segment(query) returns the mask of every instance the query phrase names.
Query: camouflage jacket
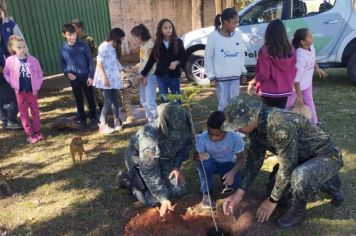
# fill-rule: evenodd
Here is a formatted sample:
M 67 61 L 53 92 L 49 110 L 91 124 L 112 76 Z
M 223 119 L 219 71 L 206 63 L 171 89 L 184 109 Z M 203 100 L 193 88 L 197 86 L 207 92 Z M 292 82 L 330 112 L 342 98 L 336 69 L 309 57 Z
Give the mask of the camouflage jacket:
M 279 168 L 275 185 L 271 195 L 275 200 L 279 200 L 282 194 L 290 182 L 293 170 L 300 164 L 316 156 L 317 151 L 329 141 L 329 136 L 318 127 L 310 123 L 310 121 L 303 117 L 294 113 L 274 108 L 263 107 L 259 114 L 259 121 L 258 128 L 249 135 L 250 141 L 250 145 L 246 163 L 242 173 L 242 179 L 240 188 L 246 191 L 252 183 L 258 174 L 263 164 L 266 150 L 270 151 L 278 156 Z
M 87 35 L 83 35 L 80 39 L 84 41 L 89 46 L 90 50 L 93 60 L 95 59 L 98 53 L 98 49 L 95 44 L 94 38 L 91 36 Z
M 159 119 L 156 118 L 155 120 L 147 124 L 139 130 L 132 136 L 130 145 L 125 154 L 125 159 L 129 158 L 131 163 L 128 165 L 132 167 L 135 166 L 139 167 L 140 173 L 152 195 L 158 199 L 161 202 L 169 197 L 169 192 L 167 188 L 167 183 L 169 182 L 168 177 L 173 168 L 179 168 L 186 159 L 194 152 L 195 144 L 194 137 L 191 130 L 187 129 L 187 131 L 179 140 L 171 141 L 162 134 L 159 123 Z

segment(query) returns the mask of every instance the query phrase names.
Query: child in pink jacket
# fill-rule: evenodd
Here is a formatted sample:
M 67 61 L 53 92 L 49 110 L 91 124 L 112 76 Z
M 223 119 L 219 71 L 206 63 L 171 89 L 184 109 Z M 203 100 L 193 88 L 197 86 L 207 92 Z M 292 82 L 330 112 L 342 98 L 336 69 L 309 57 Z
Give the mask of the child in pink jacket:
M 37 93 L 42 84 L 43 78 L 43 72 L 37 59 L 27 54 L 27 48 L 23 38 L 16 36 L 11 36 L 9 40 L 9 50 L 12 55 L 6 59 L 4 70 L 4 76 L 7 81 L 15 91 L 22 124 L 26 133 L 28 142 L 34 143 L 44 138 L 41 132 L 40 119 L 40 114 L 37 99 Z M 32 123 L 31 125 L 29 114 L 29 107 L 32 115 Z

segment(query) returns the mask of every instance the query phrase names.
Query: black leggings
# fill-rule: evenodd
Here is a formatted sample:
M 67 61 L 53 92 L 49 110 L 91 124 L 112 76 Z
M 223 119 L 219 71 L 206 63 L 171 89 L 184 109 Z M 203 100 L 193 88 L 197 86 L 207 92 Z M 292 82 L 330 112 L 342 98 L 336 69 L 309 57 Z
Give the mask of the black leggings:
M 102 110 L 101 109 L 100 122 L 102 124 L 106 124 L 106 119 L 108 111 L 111 105 L 114 119 L 115 122 L 119 122 L 120 121 L 119 114 L 119 109 L 118 94 L 118 90 L 116 89 L 102 89 L 103 96 L 104 100 Z
M 274 98 L 266 97 L 262 97 L 263 102 L 268 106 L 270 107 L 274 107 L 282 109 L 285 109 L 286 107 L 287 102 L 288 98 L 289 97 Z

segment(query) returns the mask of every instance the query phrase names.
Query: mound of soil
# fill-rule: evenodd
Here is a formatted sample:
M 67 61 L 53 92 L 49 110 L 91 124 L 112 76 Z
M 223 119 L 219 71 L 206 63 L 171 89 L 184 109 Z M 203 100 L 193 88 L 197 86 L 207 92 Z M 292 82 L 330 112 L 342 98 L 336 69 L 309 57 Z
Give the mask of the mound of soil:
M 146 209 L 143 210 L 130 219 L 130 220 L 126 225 L 124 231 L 124 236 L 136 236 L 140 235 L 151 236 L 165 235 L 172 236 L 179 236 L 183 235 L 188 236 L 205 236 L 214 229 L 214 224 L 209 211 L 200 207 L 198 195 L 187 199 L 183 199 L 177 202 L 175 206 L 175 210 L 167 214 L 162 219 L 159 215 L 159 209 L 158 207 Z M 254 197 L 246 197 L 245 199 L 235 211 L 235 216 L 225 216 L 222 211 L 222 201 L 218 201 L 217 208 L 214 212 L 218 226 L 224 233 L 224 235 L 262 235 L 266 232 L 267 226 L 266 224 L 259 224 L 256 220 L 255 213 L 262 199 Z

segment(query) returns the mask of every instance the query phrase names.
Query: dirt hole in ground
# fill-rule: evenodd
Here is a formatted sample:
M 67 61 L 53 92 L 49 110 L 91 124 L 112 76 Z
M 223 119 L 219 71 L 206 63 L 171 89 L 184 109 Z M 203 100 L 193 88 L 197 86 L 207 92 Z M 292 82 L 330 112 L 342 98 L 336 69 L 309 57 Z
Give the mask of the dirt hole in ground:
M 151 236 L 165 235 L 170 236 L 203 236 L 208 235 L 209 231 L 214 228 L 214 224 L 210 214 L 209 209 L 202 209 L 199 204 L 200 199 L 199 195 L 175 201 L 175 210 L 168 213 L 163 219 L 159 215 L 159 207 L 144 209 L 131 218 L 124 228 L 124 236 L 136 236 L 140 235 Z M 220 200 L 217 204 L 217 208 L 214 212 L 218 226 L 224 233 L 224 235 L 264 235 L 268 226 L 265 224 L 260 224 L 256 221 L 255 214 L 258 206 L 263 199 L 259 197 L 254 197 L 250 196 L 245 198 L 245 200 L 241 202 L 240 207 L 235 210 L 235 216 L 224 216 L 222 209 L 222 201 Z

